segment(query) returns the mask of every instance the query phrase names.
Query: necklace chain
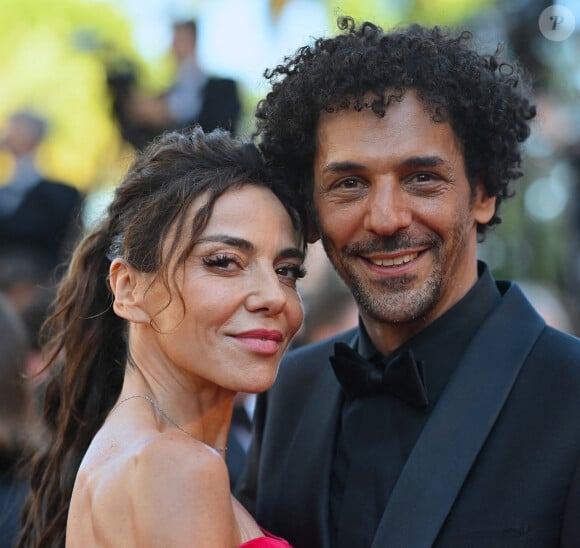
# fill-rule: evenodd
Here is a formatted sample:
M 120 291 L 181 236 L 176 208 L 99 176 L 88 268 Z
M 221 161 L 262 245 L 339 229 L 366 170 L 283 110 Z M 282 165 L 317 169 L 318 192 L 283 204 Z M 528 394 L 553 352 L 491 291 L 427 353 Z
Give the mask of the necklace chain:
M 160 406 L 154 399 L 147 395 L 141 394 L 136 394 L 127 397 L 118 402 L 112 410 L 111 413 L 124 402 L 136 398 L 142 398 L 149 402 L 155 410 L 159 412 L 164 418 L 179 430 L 194 440 L 204 444 L 218 452 L 223 453 L 227 452 L 227 447 L 215 447 L 205 443 L 194 436 L 182 427 L 168 415 L 166 411 L 160 407 Z

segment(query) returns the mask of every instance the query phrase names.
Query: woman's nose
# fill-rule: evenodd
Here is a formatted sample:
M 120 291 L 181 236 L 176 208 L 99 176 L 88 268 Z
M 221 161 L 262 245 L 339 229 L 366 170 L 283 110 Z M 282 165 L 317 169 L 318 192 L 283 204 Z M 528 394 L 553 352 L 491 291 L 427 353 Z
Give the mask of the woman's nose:
M 269 272 L 263 272 L 253 278 L 251 290 L 246 300 L 246 305 L 249 310 L 254 312 L 262 310 L 270 315 L 274 315 L 280 313 L 287 301 L 287 295 L 282 283 L 275 272 L 272 270 Z

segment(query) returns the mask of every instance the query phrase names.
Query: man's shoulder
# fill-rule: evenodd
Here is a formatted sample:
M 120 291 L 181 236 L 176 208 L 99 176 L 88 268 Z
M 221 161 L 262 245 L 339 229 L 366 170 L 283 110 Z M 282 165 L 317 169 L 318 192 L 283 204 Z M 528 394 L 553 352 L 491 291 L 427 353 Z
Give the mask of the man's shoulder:
M 548 325 L 541 334 L 532 352 L 543 356 L 549 356 L 551 362 L 560 362 L 572 365 L 580 374 L 580 338 L 568 333 L 555 328 Z
M 543 318 L 543 312 L 524 290 L 517 281 L 497 281 L 496 283 L 503 297 L 510 291 L 512 298 L 506 308 L 502 313 L 510 313 L 514 329 L 524 329 L 527 322 L 534 316 L 539 316 Z M 541 349 L 548 348 L 553 352 L 567 356 L 580 356 L 580 338 L 572 334 L 547 324 L 537 340 L 536 347 Z
M 544 360 L 549 356 L 551 362 L 560 361 L 573 364 L 576 368 L 580 370 L 580 338 L 572 334 L 546 324 L 544 328 L 539 335 L 529 355 Z M 512 330 L 526 330 L 530 322 L 537 321 L 538 317 L 545 321 L 542 312 L 523 290 L 517 282 L 509 281 L 496 282 L 501 293 L 504 298 L 500 311 L 502 315 L 509 315 Z M 511 299 L 505 299 L 509 291 Z

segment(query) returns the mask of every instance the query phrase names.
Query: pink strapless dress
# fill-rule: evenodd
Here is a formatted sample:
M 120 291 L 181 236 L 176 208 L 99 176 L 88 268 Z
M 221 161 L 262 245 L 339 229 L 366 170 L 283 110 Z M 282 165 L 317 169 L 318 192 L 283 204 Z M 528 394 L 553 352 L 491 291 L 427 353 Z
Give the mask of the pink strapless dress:
M 242 544 L 238 548 L 293 548 L 288 542 L 281 538 L 273 535 L 262 529 L 265 536 L 256 538 Z

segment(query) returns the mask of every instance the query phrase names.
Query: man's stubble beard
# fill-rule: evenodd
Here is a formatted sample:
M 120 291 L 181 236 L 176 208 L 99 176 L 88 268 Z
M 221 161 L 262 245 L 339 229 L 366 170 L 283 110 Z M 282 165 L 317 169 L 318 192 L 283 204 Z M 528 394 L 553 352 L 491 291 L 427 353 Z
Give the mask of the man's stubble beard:
M 414 279 L 413 275 L 394 279 L 387 279 L 374 282 L 362 279 L 348 264 L 339 259 L 323 236 L 322 243 L 331 263 L 350 290 L 361 312 L 380 323 L 395 324 L 413 322 L 425 316 L 435 307 L 439 300 L 443 283 L 443 276 L 439 259 L 440 253 L 439 248 L 431 248 L 435 253 L 435 262 L 437 266 L 420 288 L 411 288 Z

